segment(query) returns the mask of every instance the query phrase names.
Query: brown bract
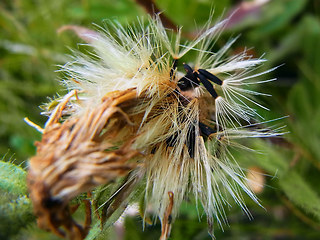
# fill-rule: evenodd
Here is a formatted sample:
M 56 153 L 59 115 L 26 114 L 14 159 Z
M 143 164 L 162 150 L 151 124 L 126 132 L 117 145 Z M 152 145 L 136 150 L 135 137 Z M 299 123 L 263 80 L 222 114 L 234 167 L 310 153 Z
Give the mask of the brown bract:
M 136 104 L 137 96 L 135 89 L 130 89 L 123 91 L 117 91 L 107 94 L 95 108 L 88 108 L 82 113 L 71 117 L 60 123 L 63 110 L 68 107 L 68 103 L 72 97 L 72 93 L 60 103 L 50 117 L 43 132 L 42 140 L 36 143 L 38 153 L 30 159 L 30 163 L 27 181 L 35 213 L 38 218 L 38 224 L 41 228 L 52 231 L 58 235 L 72 239 L 84 239 L 88 232 L 91 219 L 90 200 L 85 200 L 87 216 L 85 226 L 81 226 L 74 221 L 71 216 L 73 210 L 69 205 L 70 200 L 82 193 L 90 191 L 98 185 L 105 184 L 120 176 L 124 176 L 136 166 L 136 161 L 128 161 L 141 153 L 131 148 L 138 125 L 134 123 L 141 121 L 142 116 L 138 114 L 129 117 L 126 113 L 128 109 Z M 118 134 L 126 134 L 125 139 Z M 76 90 L 73 94 L 77 96 Z

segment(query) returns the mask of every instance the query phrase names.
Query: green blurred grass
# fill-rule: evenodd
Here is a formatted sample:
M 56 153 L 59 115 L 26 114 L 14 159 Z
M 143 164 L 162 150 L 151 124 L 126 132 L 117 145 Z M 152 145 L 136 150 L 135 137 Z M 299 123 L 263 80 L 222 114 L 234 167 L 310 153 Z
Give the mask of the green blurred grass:
M 255 141 L 250 143 L 264 153 L 246 159 L 242 153 L 234 153 L 243 167 L 258 166 L 268 175 L 267 184 L 259 198 L 267 211 L 247 201 L 255 220 L 249 221 L 238 208 L 233 208 L 229 215 L 230 227 L 225 227 L 225 233 L 217 229 L 216 233 L 217 239 L 320 239 L 320 204 L 318 183 L 320 179 L 320 37 L 320 3 L 316 0 L 275 0 L 262 7 L 258 13 L 247 16 L 222 35 L 218 43 L 222 45 L 232 36 L 242 35 L 233 48 L 254 47 L 253 51 L 256 56 L 264 55 L 268 62 L 264 68 L 285 64 L 272 73 L 270 77 L 278 77 L 278 81 L 264 85 L 262 91 L 271 93 L 274 97 L 261 99 L 272 111 L 261 113 L 268 119 L 290 116 L 280 121 L 278 125 L 286 125 L 290 132 L 286 137 L 288 142 Z M 46 119 L 40 116 L 40 105 L 58 92 L 65 92 L 58 80 L 62 75 L 54 71 L 59 69 L 57 65 L 65 63 L 69 48 L 78 48 L 77 43 L 82 42 L 72 32 L 65 32 L 58 35 L 56 31 L 63 25 L 72 24 L 93 28 L 92 22 L 103 26 L 103 19 L 115 19 L 124 24 L 137 21 L 137 16 L 146 16 L 145 11 L 132 0 L 111 1 L 107 0 L 58 0 L 54 1 L 40 0 L 5 0 L 0 2 L 0 154 L 14 157 L 16 163 L 25 165 L 27 159 L 35 153 L 33 142 L 40 139 L 40 134 L 23 122 L 25 116 L 42 126 Z M 158 7 L 174 22 L 184 26 L 183 30 L 189 32 L 195 29 L 195 21 L 199 27 L 204 24 L 214 6 L 215 12 L 214 17 L 218 17 L 236 5 L 240 1 L 178 0 L 157 0 Z M 53 236 L 37 229 L 34 220 L 21 202 L 25 193 L 11 193 L 1 187 L 2 201 L 1 215 L 10 217 L 2 219 L 18 226 L 12 230 L 8 229 L 0 235 L 4 239 L 10 239 L 16 234 L 15 239 L 56 239 Z M 190 205 L 182 206 L 180 218 L 175 222 L 172 232 L 172 239 L 209 239 L 204 218 L 199 222 L 191 200 Z M 159 226 L 149 227 L 143 232 L 140 218 L 127 218 L 126 225 L 125 239 L 158 239 L 160 232 Z M 6 206 L 23 206 L 22 217 L 11 216 Z M 0 175 L 3 181 L 11 177 Z M 21 219 L 27 221 L 21 225 Z M 0 222 L 1 227 L 6 224 Z

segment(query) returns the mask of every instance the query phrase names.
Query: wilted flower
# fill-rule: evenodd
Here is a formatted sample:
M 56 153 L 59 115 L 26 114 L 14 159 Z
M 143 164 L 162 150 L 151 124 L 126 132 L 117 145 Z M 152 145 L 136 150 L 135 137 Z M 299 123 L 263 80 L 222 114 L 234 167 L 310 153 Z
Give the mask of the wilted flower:
M 91 40 L 89 45 L 95 50 L 90 56 L 75 52 L 74 60 L 61 68 L 68 76 L 65 83 L 70 92 L 64 97 L 53 100 L 58 103 L 53 110 L 51 106 L 46 113 L 50 115 L 43 132 L 42 142 L 37 143 L 37 155 L 30 160 L 28 183 L 39 225 L 62 236 L 66 235 L 59 227 L 64 227 L 69 237 L 75 239 L 85 238 L 91 221 L 88 203 L 86 227 L 82 227 L 73 220 L 68 206 L 69 201 L 81 193 L 94 190 L 97 186 L 110 183 L 120 176 L 127 176 L 124 182 L 112 197 L 116 200 L 102 217 L 105 221 L 123 203 L 128 203 L 132 192 L 140 186 L 145 184 L 144 201 L 160 219 L 163 225 L 162 238 L 166 239 L 170 232 L 170 224 L 176 218 L 181 202 L 191 193 L 200 201 L 207 216 L 210 229 L 215 219 L 221 225 L 225 220 L 224 205 L 228 205 L 226 195 L 231 195 L 234 200 L 244 211 L 248 213 L 241 194 L 242 190 L 259 204 L 255 195 L 247 186 L 243 172 L 227 148 L 236 145 L 234 139 L 252 137 L 268 137 L 278 135 L 277 131 L 255 128 L 261 118 L 255 108 L 266 108 L 255 101 L 254 96 L 265 94 L 248 89 L 252 84 L 261 84 L 272 80 L 266 80 L 261 76 L 274 69 L 252 75 L 253 69 L 266 60 L 253 58 L 244 52 L 231 57 L 226 57 L 227 52 L 235 40 L 229 42 L 217 52 L 209 51 L 228 20 L 224 20 L 213 27 L 207 27 L 193 42 L 181 43 L 181 30 L 176 35 L 168 33 L 162 25 L 159 19 L 154 20 L 150 19 L 146 26 L 141 23 L 137 26 L 127 29 L 119 24 L 109 24 L 110 28 L 94 34 L 89 33 L 84 37 Z M 183 63 L 181 58 L 189 54 L 196 56 L 193 62 Z

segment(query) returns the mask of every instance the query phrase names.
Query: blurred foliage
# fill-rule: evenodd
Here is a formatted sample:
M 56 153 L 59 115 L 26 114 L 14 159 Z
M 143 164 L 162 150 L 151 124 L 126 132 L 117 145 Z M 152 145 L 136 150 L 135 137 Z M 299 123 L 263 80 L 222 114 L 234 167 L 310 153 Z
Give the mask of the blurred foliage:
M 289 116 L 276 122 L 279 126 L 286 125 L 290 133 L 286 135 L 286 139 L 256 140 L 249 143 L 254 149 L 258 148 L 260 153 L 249 156 L 235 150 L 235 157 L 243 167 L 259 166 L 265 173 L 267 181 L 262 193 L 258 196 L 265 210 L 246 199 L 255 220 L 250 221 L 237 207 L 232 208 L 228 214 L 230 227 L 226 226 L 224 232 L 216 228 L 216 239 L 320 239 L 320 189 L 318 185 L 320 178 L 320 82 L 320 2 L 316 0 L 275 0 L 248 12 L 227 28 L 218 41 L 216 46 L 222 45 L 232 36 L 242 35 L 233 48 L 236 51 L 245 47 L 254 47 L 251 51 L 257 57 L 263 55 L 268 61 L 264 68 L 282 65 L 270 74 L 279 81 L 264 84 L 261 91 L 271 93 L 274 97 L 259 99 L 272 110 L 261 114 L 268 119 Z M 57 80 L 63 76 L 56 72 L 58 64 L 63 64 L 67 61 L 66 54 L 70 53 L 69 48 L 77 48 L 77 43 L 82 41 L 70 32 L 56 33 L 62 25 L 73 24 L 93 28 L 92 23 L 103 24 L 103 19 L 116 19 L 121 23 L 125 24 L 137 21 L 137 16 L 146 16 L 144 9 L 132 0 L 57 0 L 53 1 L 41 0 L 1 0 L 0 7 L 0 151 L 3 156 L 14 153 L 15 164 L 8 160 L 0 162 L 0 239 L 59 239 L 37 228 L 25 187 L 25 171 L 16 165 L 24 164 L 27 158 L 35 153 L 33 142 L 40 139 L 40 134 L 23 122 L 23 118 L 27 116 L 33 121 L 43 126 L 45 118 L 40 116 L 40 105 L 58 92 L 64 91 Z M 184 26 L 183 30 L 190 33 L 204 24 L 214 8 L 214 19 L 240 6 L 241 1 L 231 0 L 224 1 L 198 0 L 155 0 L 156 4 L 174 23 Z M 211 239 L 207 233 L 205 218 L 198 214 L 193 200 L 189 199 L 181 208 L 181 214 L 173 226 L 171 239 Z M 124 239 L 158 239 L 160 234 L 159 224 L 142 229 L 142 220 L 138 217 L 128 217 L 125 221 Z M 105 230 L 101 235 L 98 224 L 93 227 L 87 239 L 103 239 L 105 235 L 114 240 L 120 234 L 116 228 Z
M 0 161 L 0 196 L 1 194 L 0 203 L 0 239 L 7 239 L 9 236 L 14 235 L 19 232 L 20 229 L 26 227 L 28 224 L 33 222 L 35 218 L 32 213 L 31 202 L 27 195 L 27 188 L 25 182 L 26 172 L 20 167 L 12 163 L 8 162 Z

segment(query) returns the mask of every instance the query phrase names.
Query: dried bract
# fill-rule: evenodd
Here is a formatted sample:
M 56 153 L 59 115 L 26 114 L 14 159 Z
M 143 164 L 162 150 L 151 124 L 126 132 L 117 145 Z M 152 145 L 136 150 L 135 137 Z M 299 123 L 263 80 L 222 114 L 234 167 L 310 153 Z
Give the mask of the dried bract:
M 114 92 L 104 97 L 99 105 L 92 109 L 88 109 L 81 115 L 72 117 L 62 123 L 58 122 L 62 114 L 63 110 L 67 108 L 67 104 L 70 99 L 71 94 L 59 104 L 48 121 L 42 137 L 42 141 L 36 143 L 37 149 L 37 155 L 30 159 L 30 169 L 28 173 L 28 185 L 30 192 L 30 196 L 33 202 L 35 214 L 38 216 L 38 224 L 43 228 L 51 230 L 61 236 L 65 236 L 65 233 L 58 227 L 63 226 L 66 230 L 71 239 L 81 239 L 85 237 L 88 232 L 72 220 L 68 204 L 71 199 L 84 192 L 92 190 L 95 187 L 109 182 L 118 177 L 126 174 L 137 165 L 128 161 L 140 153 L 131 149 L 133 134 L 127 136 L 126 141 L 122 143 L 122 147 L 114 150 L 115 145 L 112 139 L 116 139 L 118 134 L 125 124 L 131 127 L 132 124 L 127 122 L 129 120 L 127 115 L 123 111 L 136 100 L 136 92 L 130 88 L 129 90 L 120 92 Z

